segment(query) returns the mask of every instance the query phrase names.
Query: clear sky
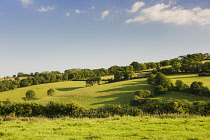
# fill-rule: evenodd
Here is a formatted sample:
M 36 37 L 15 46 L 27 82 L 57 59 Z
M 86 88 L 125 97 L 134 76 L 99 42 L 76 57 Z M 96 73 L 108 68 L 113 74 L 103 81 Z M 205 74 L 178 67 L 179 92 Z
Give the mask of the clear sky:
M 210 0 L 144 0 L 140 1 L 134 0 L 0 0 L 0 77 L 11 76 L 20 72 L 28 73 L 33 72 L 52 71 L 57 70 L 62 72 L 67 69 L 76 68 L 107 68 L 114 65 L 124 66 L 129 64 L 134 61 L 141 63 L 146 62 L 156 62 L 177 57 L 181 55 L 196 53 L 209 53 L 210 47 Z

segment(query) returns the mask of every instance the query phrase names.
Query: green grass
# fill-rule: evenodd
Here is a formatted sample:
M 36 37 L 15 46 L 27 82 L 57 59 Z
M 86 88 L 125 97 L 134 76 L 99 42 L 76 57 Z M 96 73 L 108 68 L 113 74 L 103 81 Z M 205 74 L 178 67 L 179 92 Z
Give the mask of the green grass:
M 114 79 L 114 75 L 110 75 L 108 76 L 104 76 L 100 78 L 103 80 L 112 79 L 110 78 Z
M 198 74 L 176 74 L 172 75 L 166 76 L 171 79 L 172 79 L 172 80 L 175 84 L 176 80 L 182 80 L 182 81 L 190 86 L 192 82 L 196 81 L 200 81 L 204 83 L 204 85 L 210 88 L 210 76 L 198 76 Z
M 13 90 L 2 92 L 0 92 L 0 101 L 6 101 L 8 99 L 13 102 L 24 102 L 23 98 L 25 97 L 25 93 L 29 90 L 34 90 L 36 94 L 36 97 L 39 99 L 48 97 L 47 94 L 47 89 L 48 91 L 51 87 L 52 88 L 56 90 L 55 94 L 59 94 L 64 92 L 66 91 L 70 91 L 75 89 L 84 87 L 85 86 L 85 82 L 83 81 L 66 81 L 64 82 L 51 83 L 45 84 L 37 85 L 21 88 L 20 88 Z
M 210 62 L 210 60 L 205 60 L 200 62 L 203 62 L 201 63 Z
M 46 103 L 50 101 L 54 101 L 58 102 L 67 103 L 71 100 L 78 102 L 82 107 L 89 108 L 93 108 L 102 106 L 110 104 L 129 104 L 129 102 L 133 97 L 135 91 L 141 89 L 146 90 L 153 90 L 153 87 L 147 84 L 147 80 L 145 79 L 136 79 L 134 80 L 124 81 L 107 84 L 100 85 L 96 85 L 92 87 L 83 88 L 72 90 L 73 91 L 64 92 L 60 94 L 50 97 L 39 100 L 36 102 L 42 103 Z
M 9 140 L 13 139 L 18 140 L 44 140 L 42 139 L 49 140 L 76 140 L 94 139 L 101 140 L 128 140 L 143 139 L 160 140 L 158 139 L 169 140 L 206 140 L 210 139 L 210 117 L 197 117 L 177 118 L 158 118 L 145 116 L 145 117 L 128 117 L 116 117 L 101 119 L 78 119 L 64 118 L 56 119 L 32 118 L 27 121 L 16 120 L 10 121 L 0 121 L 1 125 L 0 135 L 0 139 Z

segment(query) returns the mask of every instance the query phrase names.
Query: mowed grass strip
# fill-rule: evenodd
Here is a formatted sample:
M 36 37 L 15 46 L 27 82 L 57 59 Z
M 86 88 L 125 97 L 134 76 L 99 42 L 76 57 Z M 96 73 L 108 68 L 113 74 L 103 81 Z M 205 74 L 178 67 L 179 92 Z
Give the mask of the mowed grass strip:
M 47 98 L 47 89 L 48 91 L 51 87 L 52 88 L 56 90 L 55 95 L 66 91 L 70 91 L 75 89 L 85 87 L 85 81 L 66 81 L 64 82 L 60 82 L 44 84 L 37 85 L 26 87 L 20 88 L 13 90 L 2 92 L 0 92 L 0 101 L 6 101 L 8 99 L 13 102 L 24 102 L 23 98 L 25 97 L 25 93 L 29 90 L 34 90 L 36 94 L 37 99 Z
M 71 100 L 75 101 L 85 108 L 93 108 L 102 106 L 110 104 L 129 104 L 130 101 L 133 97 L 135 91 L 140 89 L 153 91 L 153 86 L 147 84 L 147 80 L 148 79 L 144 78 L 143 79 L 139 79 L 124 81 L 106 84 L 101 85 L 97 85 L 90 87 L 83 88 L 77 89 L 59 94 L 52 97 L 45 98 L 41 100 L 37 101 L 40 103 L 46 103 L 50 101 L 54 101 L 58 102 L 67 103 Z
M 179 140 L 184 139 L 189 140 L 196 139 L 206 140 L 210 139 L 210 117 L 200 117 L 174 118 L 159 118 L 144 116 L 146 117 L 132 117 L 128 116 L 124 117 L 116 117 L 100 119 L 87 119 L 89 118 L 79 119 L 64 118 L 56 119 L 32 118 L 30 120 L 26 121 L 15 120 L 11 121 L 1 121 L 0 139 L 9 140 L 13 139 L 18 140 L 44 140 L 63 140 L 76 139 L 81 140 L 88 139 L 111 140 L 124 139 L 128 140 L 141 139 L 150 139 Z

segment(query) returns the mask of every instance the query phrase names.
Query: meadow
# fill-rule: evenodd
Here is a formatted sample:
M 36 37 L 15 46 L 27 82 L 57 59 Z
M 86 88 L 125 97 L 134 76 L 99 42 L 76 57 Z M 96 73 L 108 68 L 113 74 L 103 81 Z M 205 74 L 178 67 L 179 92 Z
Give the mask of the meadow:
M 206 140 L 210 139 L 210 117 L 193 116 L 179 117 L 175 115 L 171 115 L 172 118 L 168 117 L 159 117 L 149 116 L 129 117 L 131 116 L 119 117 L 117 116 L 108 118 L 98 119 L 90 119 L 86 118 L 82 119 L 62 118 L 56 119 L 36 118 L 24 119 L 24 121 L 19 120 L 5 121 L 0 121 L 1 128 L 0 133 L 0 139 L 9 140 L 13 139 L 18 140 L 48 140 L 52 139 L 57 140 L 76 140 L 74 139 L 81 140 L 88 139 L 109 140 L 124 139 L 128 140 L 135 139 L 147 139 L 156 140 L 160 139 L 169 140 L 180 140 L 184 139 L 189 140 Z
M 173 79 L 171 80 L 175 83 L 176 80 L 182 80 L 182 81 L 190 86 L 191 83 L 195 81 L 199 81 L 204 83 L 205 86 L 209 86 L 207 87 L 210 88 L 210 77 L 208 76 L 198 76 L 198 74 L 174 74 L 172 75 L 171 75 L 166 76 L 171 79 Z
M 47 89 L 48 91 L 51 87 L 52 88 L 56 90 L 55 95 L 61 93 L 79 88 L 85 87 L 85 81 L 66 81 L 64 82 L 51 83 L 45 84 L 37 85 L 26 87 L 20 88 L 16 88 L 18 89 L 2 92 L 0 92 L 0 101 L 5 101 L 9 99 L 12 102 L 24 102 L 25 93 L 29 90 L 34 90 L 36 94 L 37 99 L 45 98 L 49 97 L 47 95 Z
M 40 99 L 42 100 L 37 100 L 38 103 L 46 103 L 50 101 L 60 102 L 64 103 L 68 103 L 71 100 L 75 101 L 85 108 L 94 108 L 110 104 L 126 104 L 128 105 L 130 100 L 132 99 L 135 91 L 140 89 L 149 90 L 153 90 L 153 86 L 147 84 L 147 80 L 145 78 L 143 79 L 139 79 L 124 81 L 106 84 L 100 85 L 95 85 L 91 87 L 82 88 L 64 92 L 51 97 Z

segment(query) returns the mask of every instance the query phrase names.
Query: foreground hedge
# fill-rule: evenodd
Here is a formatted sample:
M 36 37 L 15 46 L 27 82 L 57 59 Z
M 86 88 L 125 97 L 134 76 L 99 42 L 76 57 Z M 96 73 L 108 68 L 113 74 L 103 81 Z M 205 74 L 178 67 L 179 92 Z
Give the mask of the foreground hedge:
M 65 116 L 79 118 L 87 117 L 88 118 L 103 118 L 117 115 L 120 116 L 136 116 L 144 114 L 169 114 L 173 113 L 178 114 L 188 114 L 205 115 L 210 115 L 210 102 L 195 102 L 192 104 L 186 101 L 176 100 L 178 101 L 167 101 L 165 102 L 161 100 L 139 99 L 138 101 L 138 105 L 137 107 L 133 107 L 117 105 L 111 105 L 98 108 L 94 109 L 86 109 L 82 108 L 76 104 L 74 103 L 66 104 L 51 102 L 45 105 L 43 105 L 35 103 L 15 103 L 4 105 L 5 104 L 0 104 L 0 116 L 5 116 L 28 117 L 35 117 L 40 116 L 53 118 L 51 117 L 61 117 Z
M 192 103 L 187 100 L 172 100 L 164 101 L 160 99 L 154 98 L 143 98 L 139 99 L 130 101 L 131 105 L 136 106 L 140 109 L 145 113 L 150 114 L 169 114 L 173 113 L 178 114 L 190 114 L 203 115 L 205 116 L 210 115 L 210 101 L 207 102 L 203 101 L 196 101 Z

